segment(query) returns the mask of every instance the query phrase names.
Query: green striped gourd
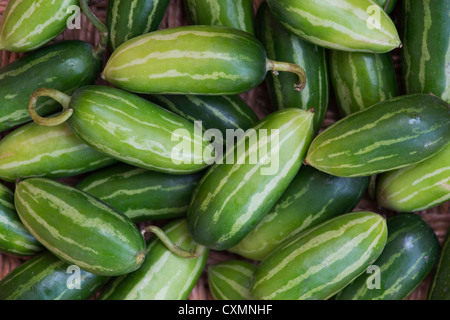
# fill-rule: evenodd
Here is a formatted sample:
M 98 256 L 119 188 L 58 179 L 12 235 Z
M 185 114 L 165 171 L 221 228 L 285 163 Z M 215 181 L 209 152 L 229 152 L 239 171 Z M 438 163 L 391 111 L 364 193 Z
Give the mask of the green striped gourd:
M 128 41 L 119 47 L 112 55 L 107 63 L 103 72 L 103 78 L 113 85 L 132 92 L 152 94 L 187 94 L 210 95 L 229 95 L 242 93 L 250 90 L 262 83 L 268 71 L 288 71 L 298 74 L 301 82 L 291 85 L 301 91 L 306 81 L 303 69 L 299 66 L 269 60 L 263 47 L 257 39 L 244 31 L 228 27 L 192 25 L 155 31 Z
M 402 1 L 403 40 L 404 46 L 402 51 L 403 57 L 402 61 L 404 86 L 407 94 L 422 93 L 432 93 L 440 97 L 444 100 L 450 103 L 450 74 L 449 70 L 450 60 L 450 0 L 444 0 L 439 1 L 429 0 L 425 0 L 419 2 L 408 0 Z
M 188 259 L 180 257 L 170 252 L 160 240 L 155 237 L 148 242 L 146 259 L 139 269 L 131 273 L 112 280 L 104 290 L 99 298 L 101 300 L 186 300 L 203 271 L 205 267 L 209 251 L 205 250 L 198 258 L 192 259 Z M 188 232 L 186 220 L 176 220 L 165 226 L 163 230 L 170 239 L 177 245 L 186 250 L 193 249 L 195 244 Z
M 337 103 L 342 117 L 344 117 L 364 109 L 382 101 L 394 98 L 399 95 L 396 74 L 392 58 L 390 53 L 381 54 L 350 52 L 332 50 L 329 55 L 330 67 L 330 74 Z
M 292 84 L 295 80 L 295 76 L 288 73 L 282 73 L 278 75 L 269 72 L 266 78 L 272 102 L 276 109 L 295 108 L 301 108 L 305 110 L 311 108 L 315 108 L 315 116 L 314 125 L 316 133 L 319 130 L 325 117 L 328 106 L 329 94 L 328 73 L 327 66 L 326 53 L 325 49 L 310 43 L 300 38 L 286 30 L 273 16 L 265 2 L 260 5 L 256 18 L 257 32 L 257 37 L 265 47 L 267 54 L 270 59 L 287 62 L 302 66 L 305 71 L 307 80 L 305 88 L 299 93 L 292 90 Z
M 15 209 L 14 202 L 14 195 L 7 187 L 0 183 L 0 252 L 13 255 L 24 256 L 29 256 L 34 255 L 43 249 L 42 245 L 32 236 L 22 223 Z
M 139 231 L 131 220 L 115 209 L 87 194 L 76 189 L 48 179 L 40 178 L 32 178 L 20 182 L 16 185 L 15 198 L 15 206 L 22 221 L 27 228 L 41 244 L 58 257 L 68 263 L 77 265 L 84 270 L 95 274 L 113 276 L 124 274 L 136 270 L 143 262 L 145 255 L 145 242 Z
M 128 217 L 135 222 L 160 219 L 166 219 L 182 217 L 186 216 L 190 200 L 195 188 L 203 174 L 199 173 L 188 175 L 171 175 L 152 171 L 123 164 L 118 164 L 94 173 L 81 180 L 76 187 L 81 190 L 107 203 L 123 213 Z
M 362 273 L 376 260 L 381 253 L 385 245 L 387 237 L 387 231 L 386 222 L 383 217 L 377 214 L 368 212 L 354 212 L 334 218 L 293 238 L 281 246 L 272 254 L 263 260 L 257 268 L 251 284 L 251 293 L 257 300 L 319 300 L 328 299 L 341 290 Z
M 256 269 L 256 266 L 250 262 L 238 260 L 229 260 L 208 267 L 208 282 L 211 293 L 215 300 L 253 300 L 249 290 L 251 278 Z
M 293 33 L 313 43 L 326 48 L 345 51 L 382 53 L 391 51 L 401 45 L 397 30 L 393 22 L 383 10 L 371 0 L 342 0 L 338 3 L 334 0 L 266 0 L 274 15 L 283 26 Z
M 440 257 L 438 263 L 428 294 L 428 300 L 450 300 L 450 243 L 450 232 L 447 232 L 447 235 L 440 253 Z
M 450 143 L 444 149 L 432 157 L 415 165 L 382 174 L 378 177 L 377 194 L 377 201 L 382 206 L 400 212 L 415 212 L 430 209 L 450 200 Z
M 6 181 L 13 182 L 19 179 L 23 179 L 33 177 L 38 177 L 56 178 L 73 176 L 100 168 L 106 166 L 115 162 L 115 160 L 93 149 L 81 141 L 69 128 L 66 124 L 62 124 L 55 127 L 48 127 L 40 126 L 34 123 L 30 123 L 21 127 L 10 133 L 0 141 L 0 178 Z
M 94 82 L 100 72 L 102 62 L 100 57 L 96 56 L 90 44 L 79 41 L 64 41 L 48 46 L 26 56 L 0 69 L 0 131 L 4 131 L 21 124 L 31 121 L 27 108 L 28 102 L 31 94 L 40 87 L 53 88 L 71 95 L 77 88 Z M 58 110 L 58 104 L 50 99 L 42 99 L 38 105 L 38 112 L 42 115 L 48 115 Z
M 376 3 L 385 10 L 386 13 L 389 14 L 393 11 L 397 3 L 397 0 L 374 0 L 375 4 Z
M 103 86 L 87 86 L 79 89 L 70 97 L 60 92 L 43 88 L 35 92 L 30 102 L 29 110 L 36 123 L 44 125 L 56 125 L 67 120 L 67 124 L 78 137 L 93 148 L 118 160 L 138 167 L 171 174 L 186 174 L 200 171 L 206 168 L 213 157 L 211 145 L 202 137 L 202 133 L 197 133 L 193 123 L 146 100 L 134 94 L 115 88 Z M 34 110 L 34 105 L 37 99 L 42 96 L 49 96 L 60 102 L 64 106 L 64 111 L 60 116 L 48 119 L 41 118 Z
M 202 121 L 202 126 L 205 131 L 212 129 L 219 130 L 224 138 L 226 137 L 227 129 L 237 130 L 241 129 L 245 131 L 252 127 L 258 122 L 258 118 L 252 109 L 246 103 L 242 98 L 237 95 L 225 96 L 189 95 L 155 95 L 150 97 L 150 100 L 163 107 L 193 122 L 198 121 Z
M 188 14 L 192 23 L 198 25 L 211 25 L 229 27 L 239 29 L 254 35 L 255 31 L 253 18 L 254 14 L 252 0 L 186 0 L 185 2 Z
M 418 94 L 414 95 L 403 96 L 381 102 L 347 117 L 335 123 L 317 137 L 312 143 L 306 159 L 307 163 L 322 171 L 338 176 L 368 176 L 405 167 L 423 161 L 432 156 L 444 148 L 450 140 L 450 106 L 444 101 L 433 95 Z
M 274 113 L 265 118 L 238 140 L 235 146 L 227 151 L 223 158 L 222 163 L 217 163 L 208 170 L 195 191 L 187 215 L 189 229 L 195 241 L 211 249 L 222 250 L 228 249 L 238 244 L 251 230 L 270 210 L 294 178 L 302 163 L 305 154 L 313 135 L 313 113 L 299 109 L 286 109 Z
M 15 269 L 0 281 L 0 300 L 87 300 L 106 283 L 108 277 L 96 275 L 77 268 L 66 263 L 59 259 L 48 251 L 46 251 L 32 258 Z M 76 283 L 76 276 L 79 276 L 79 288 L 75 287 Z
M 149 32 L 157 30 L 160 24 L 169 4 L 169 0 L 111 0 L 108 2 L 107 17 L 106 22 L 109 32 L 109 45 L 112 50 L 113 51 L 123 43 L 133 38 Z
M 288 239 L 338 215 L 350 212 L 356 207 L 367 188 L 369 179 L 365 177 L 359 178 L 344 178 L 332 176 L 317 170 L 309 166 L 303 166 L 276 204 L 257 226 L 235 247 L 228 250 L 252 260 L 262 260 Z
M 26 52 L 34 50 L 44 45 L 55 38 L 66 29 L 72 17 L 75 18 L 79 13 L 78 0 L 72 0 L 51 1 L 45 0 L 10 0 L 5 10 L 0 28 L 0 50 L 5 50 L 17 52 Z M 78 13 L 75 11 L 78 7 Z
M 401 300 L 407 297 L 419 286 L 435 265 L 439 254 L 439 242 L 433 230 L 420 216 L 413 214 L 403 214 L 387 219 L 388 237 L 386 245 L 378 259 L 373 264 L 374 269 L 362 274 L 338 294 L 336 300 Z M 379 283 L 372 278 L 379 277 Z

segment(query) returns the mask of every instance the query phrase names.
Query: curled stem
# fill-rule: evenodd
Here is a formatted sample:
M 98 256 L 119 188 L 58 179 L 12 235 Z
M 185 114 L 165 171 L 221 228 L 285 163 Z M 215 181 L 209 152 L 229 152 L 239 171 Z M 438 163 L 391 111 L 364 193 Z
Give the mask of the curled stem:
M 93 49 L 94 55 L 99 59 L 106 51 L 108 43 L 109 32 L 107 27 L 98 18 L 91 10 L 88 5 L 88 0 L 80 0 L 80 6 L 83 12 L 88 19 L 100 33 L 101 39 L 100 43 Z
M 284 71 L 293 73 L 297 75 L 299 79 L 298 83 L 294 85 L 295 90 L 297 91 L 301 91 L 305 88 L 306 84 L 306 75 L 305 70 L 301 67 L 295 64 L 283 62 L 274 61 L 269 59 L 267 59 L 266 68 L 267 71 L 271 71 L 276 75 L 278 75 L 278 71 Z
M 70 101 L 71 97 L 57 90 L 49 88 L 40 88 L 34 92 L 31 96 L 29 103 L 28 110 L 31 117 L 33 121 L 39 125 L 46 126 L 56 126 L 61 124 L 68 120 L 73 114 L 73 109 L 69 108 Z M 63 107 L 63 112 L 59 115 L 55 117 L 49 118 L 45 118 L 40 116 L 37 112 L 36 108 L 37 100 L 41 97 L 49 97 L 55 100 L 60 103 Z
M 163 230 L 155 226 L 149 226 L 142 229 L 142 234 L 145 235 L 145 233 L 150 232 L 154 233 L 168 249 L 173 253 L 183 258 L 189 259 L 193 259 L 197 258 L 202 255 L 207 248 L 199 244 L 197 244 L 194 250 L 185 250 L 179 247 L 170 240 L 164 232 Z

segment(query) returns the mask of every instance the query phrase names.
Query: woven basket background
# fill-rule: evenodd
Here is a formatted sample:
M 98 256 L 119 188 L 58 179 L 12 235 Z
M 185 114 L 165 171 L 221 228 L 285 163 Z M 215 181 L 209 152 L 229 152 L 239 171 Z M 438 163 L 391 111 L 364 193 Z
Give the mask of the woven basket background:
M 439 207 L 417 213 L 427 221 L 434 230 L 442 245 L 445 236 L 450 224 L 450 201 Z M 273 109 L 264 83 L 257 88 L 242 95 L 242 96 L 261 118 L 273 111 Z M 83 15 L 81 24 L 82 30 L 67 30 L 55 40 L 72 40 L 77 39 L 86 41 L 95 44 L 99 42 L 100 38 L 98 33 L 92 25 Z M 172 0 L 165 17 L 159 28 L 163 29 L 189 24 L 182 0 Z M 27 259 L 0 254 L 0 280 Z M 207 300 L 212 298 L 208 288 L 206 271 L 204 273 L 189 297 L 190 300 Z M 381 208 L 367 195 L 365 195 L 355 210 L 364 210 L 377 212 L 387 217 L 397 214 Z M 238 256 L 227 252 L 211 252 L 210 256 L 208 260 L 208 265 L 213 265 L 219 262 L 231 259 L 243 259 Z M 107 0 L 91 0 L 91 9 L 103 22 L 106 18 Z M 330 105 L 323 128 L 328 126 L 339 118 L 338 112 L 333 97 L 332 90 L 330 90 Z M 408 299 L 411 300 L 425 300 L 431 278 L 431 274 Z M 0 68 L 24 55 L 12 53 L 0 50 Z M 400 73 L 401 62 L 398 51 L 394 51 L 393 56 L 398 76 Z M 10 0 L 0 0 L 0 21 L 7 5 Z M 80 177 L 74 177 L 67 179 L 59 179 L 68 184 L 74 184 Z M 253 0 L 254 4 L 255 10 L 263 0 Z M 5 135 L 8 133 L 2 133 L 0 138 Z M 6 185 L 13 187 L 11 184 Z

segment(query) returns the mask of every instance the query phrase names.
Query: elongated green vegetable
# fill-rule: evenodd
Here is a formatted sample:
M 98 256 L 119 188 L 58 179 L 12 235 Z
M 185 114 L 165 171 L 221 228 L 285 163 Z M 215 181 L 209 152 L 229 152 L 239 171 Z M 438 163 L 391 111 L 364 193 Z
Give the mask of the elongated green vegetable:
M 388 236 L 387 243 L 381 255 L 373 264 L 374 269 L 370 273 L 366 272 L 356 279 L 336 296 L 338 300 L 401 300 L 407 298 L 420 284 L 433 268 L 438 258 L 439 252 L 439 242 L 433 230 L 420 216 L 412 214 L 403 214 L 387 219 Z M 379 282 L 373 279 L 373 277 L 379 277 Z M 376 274 L 372 272 L 378 270 Z
M 219 130 L 223 139 L 222 140 L 226 139 L 228 129 L 235 130 L 241 129 L 246 131 L 258 122 L 258 118 L 252 109 L 247 105 L 243 99 L 236 95 L 228 96 L 182 95 L 155 95 L 149 97 L 151 101 L 193 122 L 198 121 L 202 121 L 203 130 Z
M 255 32 L 253 18 L 254 14 L 253 9 L 253 0 L 186 0 L 185 3 L 189 17 L 192 23 L 198 25 L 212 25 L 236 28 L 254 35 Z
M 262 260 L 281 245 L 285 241 L 329 219 L 341 214 L 350 212 L 356 207 L 367 188 L 369 179 L 365 177 L 361 178 L 343 178 L 332 176 L 317 170 L 309 166 L 303 166 L 276 204 L 257 226 L 236 246 L 228 250 L 253 260 Z
M 49 0 L 10 0 L 5 10 L 0 28 L 0 50 L 5 50 L 17 52 L 26 52 L 31 51 L 43 46 L 64 31 L 68 26 L 72 20 L 79 16 L 78 0 L 47 1 Z
M 73 265 L 68 264 L 59 259 L 48 251 L 46 251 L 19 266 L 0 281 L 0 300 L 87 300 L 101 288 L 107 281 L 109 277 L 96 275 L 85 271 Z
M 449 70 L 450 60 L 450 0 L 444 0 L 440 1 L 426 0 L 418 2 L 409 0 L 404 0 L 402 4 L 403 35 L 404 47 L 402 51 L 403 57 L 402 64 L 404 85 L 407 94 L 422 93 L 432 93 L 440 97 L 444 100 L 450 103 L 450 74 Z
M 316 132 L 320 129 L 328 107 L 329 93 L 328 75 L 325 49 L 312 44 L 294 35 L 281 26 L 271 13 L 266 3 L 262 3 L 258 10 L 256 19 L 257 31 L 257 37 L 265 47 L 267 54 L 270 59 L 287 62 L 302 66 L 305 71 L 307 80 L 305 88 L 299 93 L 292 90 L 292 84 L 295 80 L 295 75 L 287 73 L 276 74 L 270 73 L 266 77 L 272 102 L 276 109 L 295 108 L 307 109 L 314 108 L 315 112 L 314 128 Z
M 30 123 L 23 126 L 10 133 L 0 141 L 0 178 L 6 181 L 14 182 L 18 179 L 23 179 L 33 177 L 38 177 L 56 178 L 73 176 L 100 168 L 106 166 L 115 162 L 115 160 L 91 148 L 76 137 L 66 124 L 62 124 L 55 127 L 48 127 L 40 126 L 34 123 Z
M 316 1 L 312 0 L 268 0 L 267 2 L 274 15 L 283 26 L 294 34 L 320 46 L 335 50 L 381 53 L 388 52 L 400 46 L 401 44 L 398 33 L 394 24 L 387 14 L 371 0 L 342 0 L 337 3 L 333 0 Z
M 29 232 L 22 223 L 14 207 L 14 194 L 6 187 L 2 184 L 0 184 L 0 252 L 8 254 L 23 256 L 31 256 L 43 250 L 42 246 Z
M 253 300 L 249 289 L 251 278 L 256 269 L 255 265 L 249 262 L 238 260 L 228 260 L 208 267 L 208 279 L 209 287 L 215 300 Z
M 386 243 L 387 235 L 386 221 L 380 215 L 367 212 L 355 212 L 334 218 L 300 235 L 285 243 L 272 254 L 265 258 L 257 268 L 251 284 L 251 293 L 256 299 L 273 300 L 317 300 L 328 299 L 341 290 L 370 266 L 380 255 Z
M 258 40 L 246 32 L 232 28 L 215 26 L 184 26 L 155 31 L 128 41 L 119 47 L 111 56 L 103 72 L 103 78 L 115 86 L 132 92 L 154 94 L 184 94 L 227 95 L 243 93 L 252 89 L 262 83 L 268 71 L 288 71 L 298 75 L 299 79 L 298 84 L 292 83 L 293 87 L 299 90 L 303 89 L 306 81 L 304 70 L 299 66 L 267 59 L 264 48 Z
M 446 240 L 445 238 L 444 244 L 441 250 L 439 261 L 434 275 L 433 280 L 428 293 L 428 300 L 450 300 L 450 243 L 450 233 L 447 233 Z
M 123 213 L 135 222 L 150 220 L 177 218 L 186 216 L 190 200 L 196 186 L 202 177 L 202 173 L 198 173 L 189 175 L 172 175 L 150 171 L 123 164 L 118 164 L 92 174 L 79 182 L 76 187 L 109 204 Z
M 128 0 L 112 0 L 108 2 L 107 17 L 106 23 L 109 31 L 109 45 L 112 50 L 113 51 L 123 43 L 133 38 L 149 32 L 157 30 L 160 24 L 169 4 L 170 0 L 136 0 L 132 1 Z
M 329 60 L 330 62 L 330 74 L 338 106 L 342 117 L 344 117 L 369 107 L 382 101 L 394 98 L 399 94 L 398 89 L 395 70 L 391 54 L 389 53 L 382 54 L 362 53 L 347 52 L 334 50 L 330 52 Z
M 238 140 L 237 144 L 224 155 L 222 163 L 218 163 L 209 169 L 201 181 L 194 194 L 188 213 L 188 222 L 189 230 L 196 242 L 212 249 L 225 250 L 237 245 L 270 210 L 294 178 L 302 163 L 305 154 L 313 135 L 313 113 L 299 109 L 287 109 L 272 114 L 258 123 L 252 130 Z
M 91 196 L 76 189 L 48 179 L 38 178 L 31 178 L 17 184 L 15 194 L 15 206 L 22 221 L 39 242 L 55 255 L 67 263 L 77 265 L 86 271 L 101 275 L 115 276 L 135 271 L 142 263 L 145 256 L 145 243 L 143 237 L 131 220 L 118 211 Z
M 186 174 L 200 171 L 206 168 L 214 158 L 212 147 L 202 136 L 202 132 L 198 133 L 191 122 L 131 93 L 119 89 L 103 86 L 86 86 L 78 90 L 70 97 L 55 90 L 41 89 L 35 92 L 30 101 L 29 110 L 34 121 L 42 125 L 57 125 L 65 121 L 78 137 L 93 148 L 118 160 L 138 167 L 171 174 Z M 36 101 L 40 96 L 49 96 L 55 99 L 63 105 L 64 111 L 60 116 L 46 119 L 39 116 L 34 109 Z
M 78 41 L 65 41 L 56 43 L 24 57 L 0 69 L 0 131 L 4 131 L 24 123 L 31 121 L 27 108 L 29 98 L 34 91 L 43 86 L 55 89 L 71 95 L 78 87 L 93 83 L 100 73 L 103 60 L 93 51 L 93 47 L 89 43 Z M 58 110 L 58 104 L 50 99 L 42 99 L 37 106 L 38 112 L 42 115 L 48 115 Z
M 312 143 L 306 159 L 307 163 L 322 171 L 338 176 L 368 176 L 409 166 L 428 159 L 441 150 L 450 142 L 450 106 L 444 101 L 433 95 L 418 94 L 399 97 L 381 102 L 373 106 L 344 118 L 331 126 L 317 137 Z
M 208 250 L 204 251 L 197 259 L 188 259 L 182 258 L 170 252 L 156 237 L 149 241 L 147 248 L 147 255 L 145 260 L 141 267 L 136 271 L 124 276 L 119 277 L 111 281 L 99 297 L 100 300 L 185 300 L 189 295 L 205 267 L 208 254 Z M 186 250 L 193 248 L 195 244 L 188 232 L 187 227 L 186 220 L 177 220 L 166 225 L 163 229 L 167 236 L 180 247 Z
M 394 171 L 385 173 L 378 178 L 377 191 L 377 201 L 382 206 L 400 212 L 412 212 L 430 209 L 450 200 L 450 144 L 441 151 L 432 157 L 415 165 Z

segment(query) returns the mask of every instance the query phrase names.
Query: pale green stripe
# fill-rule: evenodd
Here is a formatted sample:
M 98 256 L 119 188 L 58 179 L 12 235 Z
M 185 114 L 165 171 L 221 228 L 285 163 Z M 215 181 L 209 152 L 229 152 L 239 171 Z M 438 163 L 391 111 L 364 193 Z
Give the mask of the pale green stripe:
M 300 255 L 308 251 L 342 236 L 350 228 L 359 225 L 361 225 L 371 220 L 376 219 L 372 216 L 365 216 L 360 218 L 351 220 L 347 224 L 339 226 L 339 229 L 327 231 L 309 240 L 309 241 L 293 251 L 287 256 L 275 267 L 271 270 L 263 277 L 259 281 L 254 284 L 254 288 L 256 288 L 262 283 L 270 279 L 275 276 L 280 272 L 282 272 L 287 266 L 290 263 Z M 302 234 L 302 236 L 297 239 L 293 242 L 289 242 L 284 245 L 295 245 L 295 242 L 299 242 L 309 234 L 317 229 L 317 226 Z
M 331 283 L 327 283 L 312 290 L 302 297 L 300 299 L 308 298 L 313 297 L 314 293 L 319 292 L 325 288 L 329 287 L 343 280 L 347 277 L 355 273 L 359 269 L 365 265 L 368 265 L 370 256 L 373 254 L 372 249 L 378 245 L 379 241 L 383 234 L 384 233 L 380 232 L 375 239 L 367 249 L 358 261 L 349 266 L 334 279 Z M 375 226 L 370 229 L 370 232 L 365 233 L 368 235 L 382 222 L 380 220 Z M 337 292 L 333 292 L 331 295 L 335 294 Z M 360 236 L 357 237 L 360 238 Z
M 2 80 L 6 78 L 7 77 L 15 77 L 20 75 L 37 66 L 42 63 L 47 61 L 54 57 L 58 56 L 60 53 L 60 51 L 54 51 L 47 54 L 46 55 L 34 60 L 19 68 L 15 68 L 7 72 L 1 73 L 0 76 L 0 80 Z
M 65 264 L 63 261 L 58 261 L 50 265 L 40 273 L 37 274 L 33 273 L 33 277 L 30 279 L 25 283 L 19 285 L 16 289 L 11 296 L 8 297 L 8 300 L 14 300 L 18 298 L 25 292 L 29 291 L 33 286 L 37 285 L 43 280 L 50 275 L 57 269 L 61 267 Z
M 243 297 L 247 298 L 249 300 L 251 299 L 249 289 L 245 287 L 241 284 L 231 279 L 230 279 L 215 271 L 212 271 L 213 275 L 218 278 L 222 280 L 224 282 L 233 290 L 238 294 Z
M 425 87 L 426 83 L 425 84 L 426 78 L 426 63 L 431 60 L 431 56 L 428 47 L 428 35 L 430 31 L 432 23 L 432 20 L 430 6 L 430 0 L 424 0 L 422 3 L 424 7 L 424 15 L 423 19 L 424 25 L 423 33 L 421 38 L 422 42 L 420 59 L 419 66 L 419 70 L 418 79 L 420 83 L 423 92 Z

